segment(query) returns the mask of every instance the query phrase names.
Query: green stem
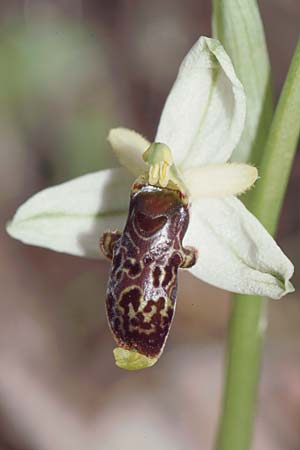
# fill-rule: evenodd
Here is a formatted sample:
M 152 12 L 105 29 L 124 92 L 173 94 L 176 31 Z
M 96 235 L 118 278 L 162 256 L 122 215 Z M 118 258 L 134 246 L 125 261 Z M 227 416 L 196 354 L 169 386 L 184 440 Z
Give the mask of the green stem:
M 260 166 L 260 173 L 261 179 L 257 184 L 251 204 L 251 210 L 271 234 L 275 234 L 280 213 L 295 153 L 300 131 L 300 43 L 298 42 L 288 74 L 278 103 L 272 123 L 267 143 Z
M 222 415 L 218 433 L 217 446 L 217 450 L 248 450 L 251 441 L 253 420 L 256 401 L 256 394 L 259 372 L 263 340 L 263 315 L 265 302 L 261 297 L 255 296 L 235 295 L 233 307 L 229 324 L 228 346 L 226 366 L 227 366 L 225 393 L 224 394 Z
M 226 378 L 222 412 L 216 446 L 216 450 L 250 450 L 255 409 L 258 379 L 263 342 L 263 333 L 266 321 L 265 315 L 266 301 L 256 296 L 235 295 L 229 330 L 229 338 L 226 365 Z M 260 171 L 261 179 L 257 184 L 251 203 L 250 208 L 271 234 L 275 233 L 282 204 L 300 131 L 300 44 L 298 44 L 293 59 L 272 123 L 266 147 L 264 151 Z

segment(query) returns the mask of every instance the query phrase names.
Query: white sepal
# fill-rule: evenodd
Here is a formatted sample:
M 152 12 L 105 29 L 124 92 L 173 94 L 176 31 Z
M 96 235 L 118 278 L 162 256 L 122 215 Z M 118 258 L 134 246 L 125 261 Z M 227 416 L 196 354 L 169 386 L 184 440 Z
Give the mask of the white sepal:
M 244 91 L 242 86 L 236 75 L 230 59 L 221 45 L 217 40 L 201 37 L 189 52 L 181 64 L 178 75 L 165 104 L 160 121 L 155 141 L 167 144 L 172 151 L 175 163 L 181 168 L 188 168 L 206 164 L 223 163 L 229 159 L 240 138 L 244 125 L 246 106 Z
M 133 130 L 128 129 L 119 127 L 117 128 L 111 129 L 108 136 L 108 140 L 111 145 L 113 150 L 119 161 L 122 166 L 127 168 L 130 172 L 136 176 L 136 177 L 142 174 L 147 170 L 147 166 L 142 157 L 143 154 L 151 144 L 143 136 Z
M 204 199 L 198 200 L 193 203 L 191 220 L 184 243 L 197 247 L 199 254 L 198 261 L 190 271 L 197 277 L 211 284 L 233 292 L 248 294 L 255 294 L 277 299 L 294 290 L 290 280 L 294 269 L 292 264 L 258 220 L 251 214 L 239 200 L 234 197 L 230 197 L 222 199 Z
M 254 184 L 258 177 L 258 173 L 256 168 L 247 164 L 227 163 L 225 164 L 217 164 L 198 167 L 193 168 L 183 171 L 183 176 L 186 184 L 191 194 L 193 199 L 208 197 L 227 197 L 233 195 L 239 195 L 245 192 Z
M 99 241 L 103 231 L 118 229 L 122 231 L 127 216 L 129 200 L 129 194 L 132 178 L 125 169 L 109 169 L 82 176 L 57 186 L 48 188 L 36 194 L 23 204 L 17 211 L 11 222 L 7 226 L 7 231 L 13 237 L 25 243 L 39 246 L 62 252 L 85 257 L 103 257 L 99 249 Z

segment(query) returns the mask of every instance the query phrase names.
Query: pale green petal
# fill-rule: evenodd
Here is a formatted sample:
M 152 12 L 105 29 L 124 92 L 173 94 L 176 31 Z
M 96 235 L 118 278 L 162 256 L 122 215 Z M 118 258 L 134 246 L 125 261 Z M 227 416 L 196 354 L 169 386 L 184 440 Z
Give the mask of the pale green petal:
M 220 41 L 231 58 L 238 76 L 244 87 L 247 99 L 247 110 L 245 128 L 239 144 L 232 154 L 232 161 L 249 161 L 257 165 L 264 148 L 273 113 L 271 86 L 270 79 L 271 73 L 263 26 L 258 9 L 257 0 L 213 0 L 213 35 Z
M 294 290 L 289 280 L 293 274 L 293 265 L 260 223 L 245 207 L 236 197 L 229 197 L 224 199 L 206 199 L 198 200 L 193 203 L 191 220 L 184 243 L 198 248 L 199 256 L 196 265 L 190 269 L 193 274 L 204 281 L 221 288 L 238 293 L 263 295 L 276 299 Z
M 143 154 L 147 149 L 150 145 L 150 142 L 138 133 L 133 130 L 128 129 L 119 127 L 117 128 L 111 129 L 108 136 L 108 140 L 110 143 L 114 152 L 122 166 L 126 167 L 129 171 L 137 177 L 142 174 L 147 170 L 147 166 L 142 157 Z
M 245 192 L 254 184 L 258 177 L 258 173 L 256 168 L 247 164 L 229 163 L 224 164 L 215 164 L 188 169 L 182 172 L 186 184 L 191 194 L 193 199 L 208 197 L 226 197 L 232 195 L 239 195 Z
M 230 59 L 221 45 L 217 40 L 201 37 L 189 52 L 183 61 L 179 70 L 178 76 L 167 99 L 160 121 L 155 141 L 167 144 L 172 151 L 175 162 L 182 169 L 205 164 L 224 163 L 229 159 L 240 138 L 243 129 L 246 109 L 244 90 L 236 75 Z
M 39 246 L 66 253 L 87 257 L 103 257 L 99 249 L 99 240 L 103 230 L 113 230 L 118 229 L 122 231 L 127 216 L 130 188 L 133 178 L 123 169 L 109 169 L 79 177 L 63 184 L 46 189 L 36 194 L 24 203 L 17 211 L 14 217 L 7 227 L 8 233 L 13 237 L 25 243 Z

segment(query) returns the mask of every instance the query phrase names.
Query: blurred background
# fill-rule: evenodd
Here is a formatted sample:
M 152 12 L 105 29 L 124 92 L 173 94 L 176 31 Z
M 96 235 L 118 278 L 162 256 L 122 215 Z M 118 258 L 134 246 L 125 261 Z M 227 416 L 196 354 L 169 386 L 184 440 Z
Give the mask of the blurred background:
M 179 63 L 199 35 L 210 35 L 211 1 L 207 0 L 151 0 L 0 0 L 0 203 L 1 218 L 0 277 L 0 450 L 153 450 L 212 449 L 219 409 L 227 322 L 229 311 L 229 294 L 200 282 L 188 274 L 181 274 L 178 308 L 164 356 L 154 368 L 136 373 L 123 371 L 115 367 L 112 355 L 114 343 L 106 323 L 104 304 L 105 287 L 109 268 L 108 262 L 90 261 L 24 245 L 5 235 L 5 224 L 20 204 L 36 191 L 87 172 L 117 165 L 106 142 L 108 129 L 120 125 L 137 129 L 150 139 L 154 136 L 163 103 L 176 75 Z M 295 450 L 300 448 L 300 291 L 282 301 L 269 303 L 270 319 L 265 348 L 255 433 L 254 450 Z M 274 90 L 278 97 L 299 32 L 300 14 L 299 0 L 260 0 L 274 74 Z M 300 287 L 300 257 L 299 188 L 299 156 L 295 161 L 280 223 L 278 240 L 297 268 L 293 282 Z

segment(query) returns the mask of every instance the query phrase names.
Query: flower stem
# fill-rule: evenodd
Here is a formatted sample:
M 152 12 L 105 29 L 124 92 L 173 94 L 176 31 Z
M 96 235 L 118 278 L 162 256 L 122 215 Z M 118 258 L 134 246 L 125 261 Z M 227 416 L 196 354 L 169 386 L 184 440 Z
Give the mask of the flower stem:
M 222 411 L 216 447 L 217 450 L 246 450 L 250 449 L 255 410 L 257 387 L 263 342 L 263 337 L 266 321 L 266 300 L 255 296 L 235 295 L 229 329 L 228 351 L 226 361 L 226 377 Z M 257 217 L 271 234 L 275 234 L 279 216 L 300 132 L 300 44 L 298 43 L 271 126 L 266 147 L 263 154 L 260 170 L 261 179 L 258 183 L 251 200 L 250 209 Z
M 226 383 L 223 404 L 223 408 L 216 448 L 219 450 L 248 450 L 251 441 L 253 420 L 256 400 L 256 394 L 259 372 L 263 340 L 263 320 L 266 303 L 261 297 L 255 296 L 235 295 L 229 326 L 228 347 L 226 366 L 227 366 Z

